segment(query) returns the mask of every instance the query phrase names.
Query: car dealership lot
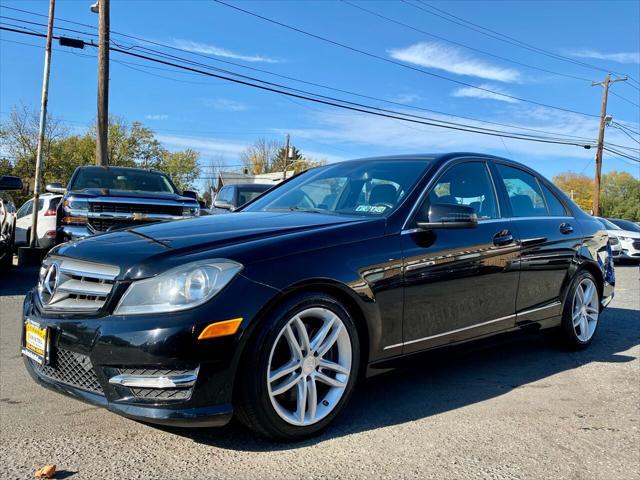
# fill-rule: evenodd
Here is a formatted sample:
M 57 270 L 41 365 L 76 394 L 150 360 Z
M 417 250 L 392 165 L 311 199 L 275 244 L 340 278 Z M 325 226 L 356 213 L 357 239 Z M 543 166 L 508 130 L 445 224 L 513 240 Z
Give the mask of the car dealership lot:
M 432 478 L 585 478 L 621 479 L 640 478 L 640 313 L 638 266 L 618 266 L 616 298 L 603 316 L 596 339 L 587 351 L 565 353 L 539 337 L 519 338 L 464 354 L 459 351 L 427 356 L 410 362 L 398 374 L 377 377 L 362 384 L 344 414 L 322 436 L 297 444 L 277 444 L 258 438 L 234 423 L 222 429 L 170 430 L 144 425 L 38 387 L 24 370 L 18 347 L 22 295 L 35 280 L 35 270 L 16 270 L 0 278 L 0 453 L 2 478 L 32 478 L 34 470 L 48 463 L 56 463 L 60 478 L 386 478 L 409 477 Z

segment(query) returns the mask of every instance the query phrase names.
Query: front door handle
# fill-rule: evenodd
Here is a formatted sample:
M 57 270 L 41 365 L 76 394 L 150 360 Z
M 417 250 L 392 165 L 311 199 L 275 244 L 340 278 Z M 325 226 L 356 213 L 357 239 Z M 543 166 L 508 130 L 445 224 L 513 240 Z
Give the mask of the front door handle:
M 559 229 L 562 234 L 569 234 L 573 232 L 573 228 L 570 224 L 566 223 L 562 223 L 561 225 L 560 223 Z
M 513 243 L 514 239 L 512 233 L 508 230 L 502 230 L 494 235 L 493 240 L 494 245 L 498 246 L 502 246 L 507 245 Z

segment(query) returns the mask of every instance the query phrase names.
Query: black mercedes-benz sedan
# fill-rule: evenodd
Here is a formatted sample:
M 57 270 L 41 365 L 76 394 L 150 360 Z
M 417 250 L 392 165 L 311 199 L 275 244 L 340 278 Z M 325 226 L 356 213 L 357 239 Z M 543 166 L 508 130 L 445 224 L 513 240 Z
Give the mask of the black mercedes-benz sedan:
M 601 311 L 613 296 L 614 274 L 606 230 L 539 174 L 516 162 L 480 154 L 454 153 L 438 155 L 417 155 L 354 160 L 311 169 L 284 182 L 231 215 L 213 216 L 133 227 L 59 245 L 43 261 L 38 285 L 25 298 L 21 346 L 27 370 L 41 385 L 135 419 L 164 425 L 211 426 L 226 424 L 234 413 L 245 425 L 273 439 L 294 440 L 320 432 L 345 407 L 359 378 L 387 369 L 397 358 L 504 332 L 550 329 L 570 348 L 584 348 L 593 340 Z

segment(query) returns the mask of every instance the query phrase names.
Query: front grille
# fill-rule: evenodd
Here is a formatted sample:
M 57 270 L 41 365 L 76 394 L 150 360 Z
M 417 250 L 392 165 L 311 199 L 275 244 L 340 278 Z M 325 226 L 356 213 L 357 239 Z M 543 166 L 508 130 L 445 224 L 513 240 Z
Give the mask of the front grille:
M 112 289 L 119 271 L 119 267 L 61 257 L 49 257 L 43 262 L 40 272 L 40 279 L 38 287 L 40 300 L 45 310 L 64 311 L 74 311 L 89 312 L 96 311 L 103 307 Z
M 123 203 L 101 202 L 89 202 L 89 212 L 104 213 L 126 213 L 157 214 L 161 214 L 178 216 L 182 216 L 183 210 L 183 205 L 163 205 L 139 203 Z
M 91 229 L 93 233 L 104 232 L 111 231 L 109 230 L 120 228 L 132 226 L 139 225 L 146 222 L 126 220 L 113 219 L 105 218 L 89 218 L 88 223 L 89 228 Z
M 62 383 L 85 390 L 100 394 L 104 393 L 91 362 L 88 356 L 75 352 L 64 349 L 58 349 L 55 356 L 52 360 L 52 364 L 43 366 L 32 360 L 30 360 L 33 367 L 39 374 Z
M 634 240 L 632 244 L 635 250 L 636 249 L 640 249 L 640 240 Z

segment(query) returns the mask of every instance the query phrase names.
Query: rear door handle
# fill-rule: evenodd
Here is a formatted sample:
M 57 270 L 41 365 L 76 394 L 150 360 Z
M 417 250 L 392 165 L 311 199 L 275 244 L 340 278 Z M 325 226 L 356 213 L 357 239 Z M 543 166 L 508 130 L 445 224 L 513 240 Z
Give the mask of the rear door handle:
M 573 232 L 573 228 L 570 224 L 566 223 L 562 223 L 561 225 L 560 223 L 559 229 L 562 234 L 569 234 Z
M 502 246 L 510 244 L 514 242 L 514 238 L 512 234 L 509 230 L 502 230 L 494 235 L 493 240 L 494 245 L 498 246 Z

